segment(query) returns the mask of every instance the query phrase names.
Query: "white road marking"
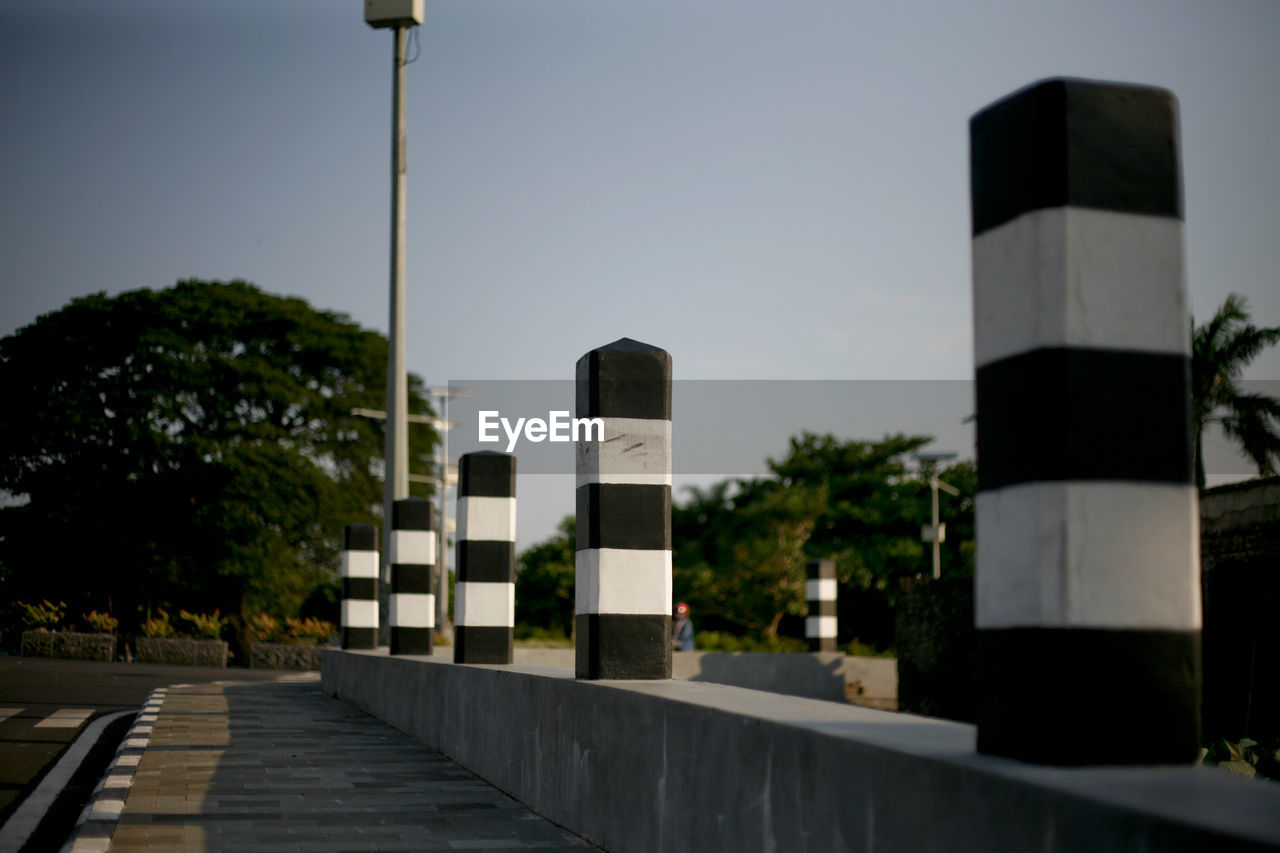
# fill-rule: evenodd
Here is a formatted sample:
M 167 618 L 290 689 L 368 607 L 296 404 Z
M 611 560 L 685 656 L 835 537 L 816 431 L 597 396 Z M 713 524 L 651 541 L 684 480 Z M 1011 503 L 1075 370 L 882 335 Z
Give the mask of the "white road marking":
M 25 708 L 0 708 L 0 723 L 9 718 L 20 714 Z
M 38 787 L 28 796 L 0 829 L 0 853 L 15 853 L 21 849 L 48 809 L 106 728 L 113 720 L 134 712 L 124 711 L 99 717 L 75 740 L 55 766 L 47 773 Z
M 40 722 L 35 724 L 34 728 L 79 728 L 92 714 L 95 709 L 59 709 Z

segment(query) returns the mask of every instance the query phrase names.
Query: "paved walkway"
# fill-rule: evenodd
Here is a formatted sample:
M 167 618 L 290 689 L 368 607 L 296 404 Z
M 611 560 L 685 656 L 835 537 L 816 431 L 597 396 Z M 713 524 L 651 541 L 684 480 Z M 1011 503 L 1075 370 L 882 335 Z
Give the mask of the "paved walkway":
M 71 845 L 72 851 L 238 851 L 425 851 L 537 849 L 587 851 L 598 848 L 544 819 L 440 754 L 377 720 L 323 694 L 314 675 L 278 683 L 182 685 L 154 693 L 135 723 Z

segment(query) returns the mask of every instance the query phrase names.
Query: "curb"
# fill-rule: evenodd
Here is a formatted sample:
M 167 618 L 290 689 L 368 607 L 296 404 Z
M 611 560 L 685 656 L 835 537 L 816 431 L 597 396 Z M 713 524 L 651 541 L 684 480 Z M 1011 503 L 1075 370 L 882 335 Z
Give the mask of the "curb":
M 153 689 L 125 736 L 105 774 L 98 783 L 88 803 L 79 816 L 75 829 L 61 849 L 61 853 L 99 853 L 108 849 L 135 775 L 139 761 L 149 742 L 151 733 L 169 687 Z

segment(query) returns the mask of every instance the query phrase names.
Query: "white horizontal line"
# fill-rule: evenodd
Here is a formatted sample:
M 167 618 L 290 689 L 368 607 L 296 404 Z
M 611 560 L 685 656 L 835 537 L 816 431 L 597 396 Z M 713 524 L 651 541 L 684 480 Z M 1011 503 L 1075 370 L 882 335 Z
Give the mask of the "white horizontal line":
M 33 726 L 37 728 L 77 728 L 85 722 L 92 714 L 94 709 L 60 709 Z

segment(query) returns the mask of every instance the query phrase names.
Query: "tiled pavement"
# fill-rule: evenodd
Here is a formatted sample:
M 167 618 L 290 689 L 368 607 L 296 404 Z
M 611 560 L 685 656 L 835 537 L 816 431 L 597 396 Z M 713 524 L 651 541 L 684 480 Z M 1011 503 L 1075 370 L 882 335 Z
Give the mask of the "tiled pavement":
M 184 685 L 157 692 L 134 725 L 70 849 L 74 850 L 149 851 L 424 851 L 540 849 L 585 851 L 598 848 L 539 816 L 437 752 L 341 702 L 324 695 L 314 679 L 276 683 Z

